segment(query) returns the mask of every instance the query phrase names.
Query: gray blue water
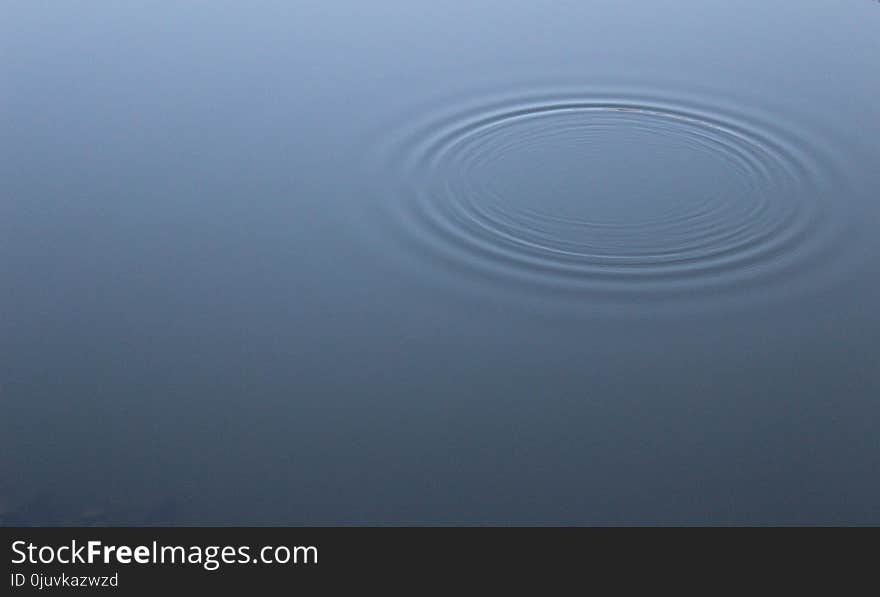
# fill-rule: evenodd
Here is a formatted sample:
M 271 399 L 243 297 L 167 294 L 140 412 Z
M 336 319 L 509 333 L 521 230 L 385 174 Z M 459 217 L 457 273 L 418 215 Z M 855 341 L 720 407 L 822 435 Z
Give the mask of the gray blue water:
M 708 524 L 880 524 L 880 4 L 871 0 L 756 0 L 377 2 L 4 2 L 0 33 L 0 521 L 5 524 Z

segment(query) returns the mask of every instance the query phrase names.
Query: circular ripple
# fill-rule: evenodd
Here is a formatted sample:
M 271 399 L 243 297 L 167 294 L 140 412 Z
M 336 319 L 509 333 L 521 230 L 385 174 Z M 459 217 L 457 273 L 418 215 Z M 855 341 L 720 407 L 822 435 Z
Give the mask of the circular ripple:
M 647 101 L 636 98 L 594 99 L 575 97 L 505 102 L 427 121 L 388 139 L 380 164 L 383 180 L 393 180 L 390 207 L 407 242 L 421 245 L 431 257 L 485 275 L 511 277 L 529 283 L 586 290 L 639 291 L 670 289 L 684 291 L 777 278 L 818 262 L 819 254 L 830 249 L 839 230 L 826 203 L 844 185 L 829 156 L 820 156 L 817 147 L 777 124 L 667 101 Z

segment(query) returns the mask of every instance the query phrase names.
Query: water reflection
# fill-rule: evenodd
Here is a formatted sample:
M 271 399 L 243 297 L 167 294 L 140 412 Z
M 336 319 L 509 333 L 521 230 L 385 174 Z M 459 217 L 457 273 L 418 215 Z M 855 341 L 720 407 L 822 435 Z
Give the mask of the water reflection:
M 328 2 L 261 0 L 250 3 L 201 3 L 184 11 L 175 3 L 7 3 L 0 30 L 0 524 L 534 523 L 880 522 L 879 367 L 880 228 L 880 10 L 875 2 L 712 0 L 542 2 L 533 0 Z

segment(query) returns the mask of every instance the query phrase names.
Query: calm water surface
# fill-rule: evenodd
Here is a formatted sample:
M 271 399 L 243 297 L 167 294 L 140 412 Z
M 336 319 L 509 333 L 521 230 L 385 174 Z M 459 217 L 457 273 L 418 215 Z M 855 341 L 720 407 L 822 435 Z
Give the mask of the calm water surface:
M 880 232 L 880 4 L 871 0 L 590 2 L 380 2 L 155 3 L 141 7 L 103 1 L 86 5 L 8 3 L 0 29 L 0 518 L 5 524 L 610 523 L 880 523 Z

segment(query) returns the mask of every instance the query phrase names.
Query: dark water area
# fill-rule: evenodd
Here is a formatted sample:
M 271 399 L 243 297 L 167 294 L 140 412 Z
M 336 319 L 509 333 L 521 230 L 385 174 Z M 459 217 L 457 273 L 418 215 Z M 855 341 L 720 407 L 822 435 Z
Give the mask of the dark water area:
M 5 4 L 0 37 L 0 524 L 393 524 L 408 523 L 619 524 L 880 524 L 880 59 L 880 4 L 873 1 L 407 2 L 340 2 Z

